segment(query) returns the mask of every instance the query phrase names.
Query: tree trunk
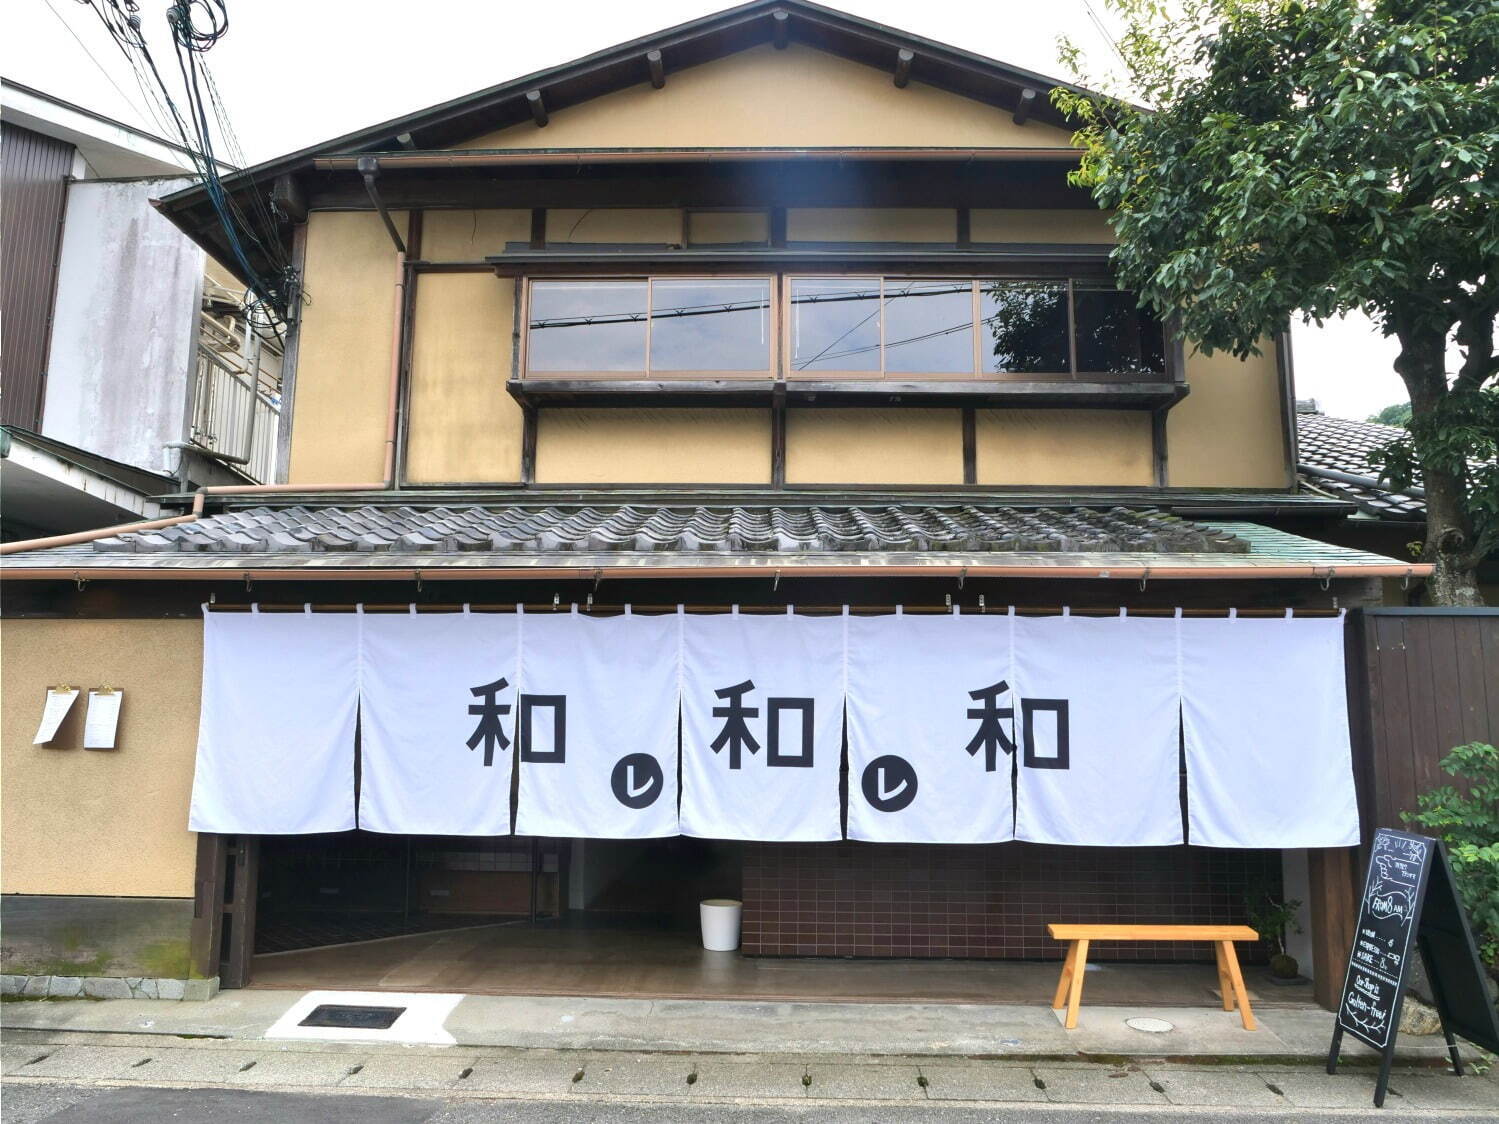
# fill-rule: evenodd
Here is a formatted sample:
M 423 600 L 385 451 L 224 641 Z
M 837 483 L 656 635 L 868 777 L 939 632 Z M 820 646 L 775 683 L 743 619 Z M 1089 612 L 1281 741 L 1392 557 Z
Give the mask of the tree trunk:
M 1425 585 L 1426 601 L 1434 605 L 1472 607 L 1484 605 L 1478 591 L 1472 521 L 1467 510 L 1466 484 L 1461 475 L 1439 468 L 1421 441 L 1418 420 L 1432 415 L 1449 394 L 1445 370 L 1445 333 L 1414 329 L 1397 331 L 1403 349 L 1394 365 L 1407 386 L 1412 406 L 1413 439 L 1426 495 L 1426 537 L 1421 560 L 1435 564 L 1435 571 Z

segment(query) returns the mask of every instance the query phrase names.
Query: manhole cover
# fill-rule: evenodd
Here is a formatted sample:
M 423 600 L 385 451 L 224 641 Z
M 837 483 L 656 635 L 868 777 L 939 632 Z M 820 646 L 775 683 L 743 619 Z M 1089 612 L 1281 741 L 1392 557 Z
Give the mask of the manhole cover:
M 1166 1033 L 1174 1030 L 1174 1025 L 1166 1020 L 1150 1017 L 1135 1017 L 1125 1020 L 1126 1025 L 1135 1030 L 1152 1034 Z
M 390 1028 L 405 1011 L 406 1007 L 385 1007 L 324 1004 L 318 1006 L 297 1025 L 308 1027 L 324 1027 L 328 1028 L 381 1030 Z

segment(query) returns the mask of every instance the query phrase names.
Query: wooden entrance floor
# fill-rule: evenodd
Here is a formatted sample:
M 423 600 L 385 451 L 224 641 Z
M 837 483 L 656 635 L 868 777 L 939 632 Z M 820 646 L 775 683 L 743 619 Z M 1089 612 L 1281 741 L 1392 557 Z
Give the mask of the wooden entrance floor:
M 1013 1003 L 1049 1004 L 1056 985 L 1058 961 L 852 960 L 811 958 L 753 958 L 701 950 L 695 933 L 654 929 L 600 929 L 494 925 L 254 957 L 251 988 L 425 991 L 498 995 L 860 1002 Z M 1105 962 L 1086 974 L 1086 998 L 1092 1005 L 1199 1006 L 1217 1002 L 1217 972 L 1213 964 L 1145 964 Z M 1310 985 L 1283 987 L 1267 982 L 1262 968 L 1246 968 L 1246 981 L 1256 1006 L 1301 1006 L 1312 1002 Z

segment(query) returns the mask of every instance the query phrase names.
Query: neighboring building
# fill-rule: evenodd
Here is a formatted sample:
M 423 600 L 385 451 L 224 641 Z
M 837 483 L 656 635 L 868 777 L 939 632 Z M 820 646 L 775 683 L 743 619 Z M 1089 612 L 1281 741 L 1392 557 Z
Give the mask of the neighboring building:
M 186 970 L 236 986 L 272 966 L 252 953 L 294 946 L 312 928 L 342 941 L 467 914 L 690 912 L 704 893 L 743 896 L 746 955 L 1040 957 L 1056 954 L 1044 924 L 1057 919 L 1242 922 L 1247 887 L 1262 884 L 1308 903 L 1303 965 L 1329 990 L 1346 937 L 1354 853 L 1348 849 L 802 843 L 203 833 L 187 830 L 204 661 L 202 605 L 225 612 L 254 603 L 335 613 L 402 607 L 760 608 L 1057 612 L 1332 612 L 1382 600 L 1380 582 L 1429 568 L 1292 533 L 1350 516 L 1354 502 L 1297 488 L 1293 393 L 1283 338 L 1247 361 L 1194 354 L 1112 284 L 1106 218 L 1066 179 L 1078 156 L 1047 94 L 1054 81 L 799 0 L 758 1 L 267 162 L 226 181 L 238 199 L 275 199 L 306 294 L 286 350 L 282 485 L 202 493 L 176 524 L 12 553 L 5 559 L 5 970 L 40 975 L 92 957 L 106 975 L 163 976 Z M 53 752 L 30 745 L 46 686 L 103 683 L 128 691 L 119 751 Z M 226 246 L 204 191 L 170 194 L 161 211 L 217 258 Z M 60 935 L 84 916 L 120 938 L 66 947 Z M 330 954 L 313 980 L 347 987 L 355 966 Z M 1192 949 L 1119 945 L 1121 958 L 1196 957 Z M 1255 789 L 1290 792 L 1283 777 Z
M 1418 558 L 1425 536 L 1425 494 L 1418 481 L 1402 491 L 1381 480 L 1368 455 L 1402 435 L 1400 427 L 1329 416 L 1320 412 L 1315 401 L 1297 401 L 1297 468 L 1302 490 L 1348 501 L 1357 507 L 1353 517 L 1332 519 L 1314 535 L 1327 541 L 1401 558 Z M 1499 605 L 1499 558 L 1491 557 L 1479 569 L 1479 587 L 1488 605 Z M 1417 591 L 1409 581 L 1387 582 L 1387 601 L 1392 604 L 1409 604 Z
M 3 378 L 0 498 L 5 539 L 78 531 L 161 515 L 161 497 L 203 485 L 269 481 L 273 470 L 281 345 L 247 328 L 240 284 L 154 210 L 153 201 L 192 184 L 190 156 L 176 145 L 8 80 L 0 85 L 3 96 L 3 214 L 5 254 L 3 277 Z

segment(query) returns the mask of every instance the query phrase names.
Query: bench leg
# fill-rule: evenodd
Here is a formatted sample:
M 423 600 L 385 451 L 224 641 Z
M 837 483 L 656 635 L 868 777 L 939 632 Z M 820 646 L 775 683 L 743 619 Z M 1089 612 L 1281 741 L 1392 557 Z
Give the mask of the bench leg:
M 1077 941 L 1069 942 L 1067 951 L 1052 1005 L 1052 1009 L 1061 1009 L 1064 1005 L 1068 992 L 1068 988 L 1075 966 L 1077 954 Z
M 1067 1011 L 1064 1025 L 1065 1029 L 1076 1029 L 1077 1019 L 1086 967 L 1086 961 L 1089 944 L 1089 940 L 1083 939 L 1076 942 L 1076 951 L 1070 983 Z
M 1230 1011 L 1234 1009 L 1235 1002 L 1231 983 L 1226 966 L 1221 942 L 1214 942 L 1215 957 L 1223 1011 Z
M 1244 1029 L 1254 1032 L 1257 1028 L 1247 995 L 1234 945 L 1231 941 L 1220 942 L 1221 954 L 1227 968 Z

